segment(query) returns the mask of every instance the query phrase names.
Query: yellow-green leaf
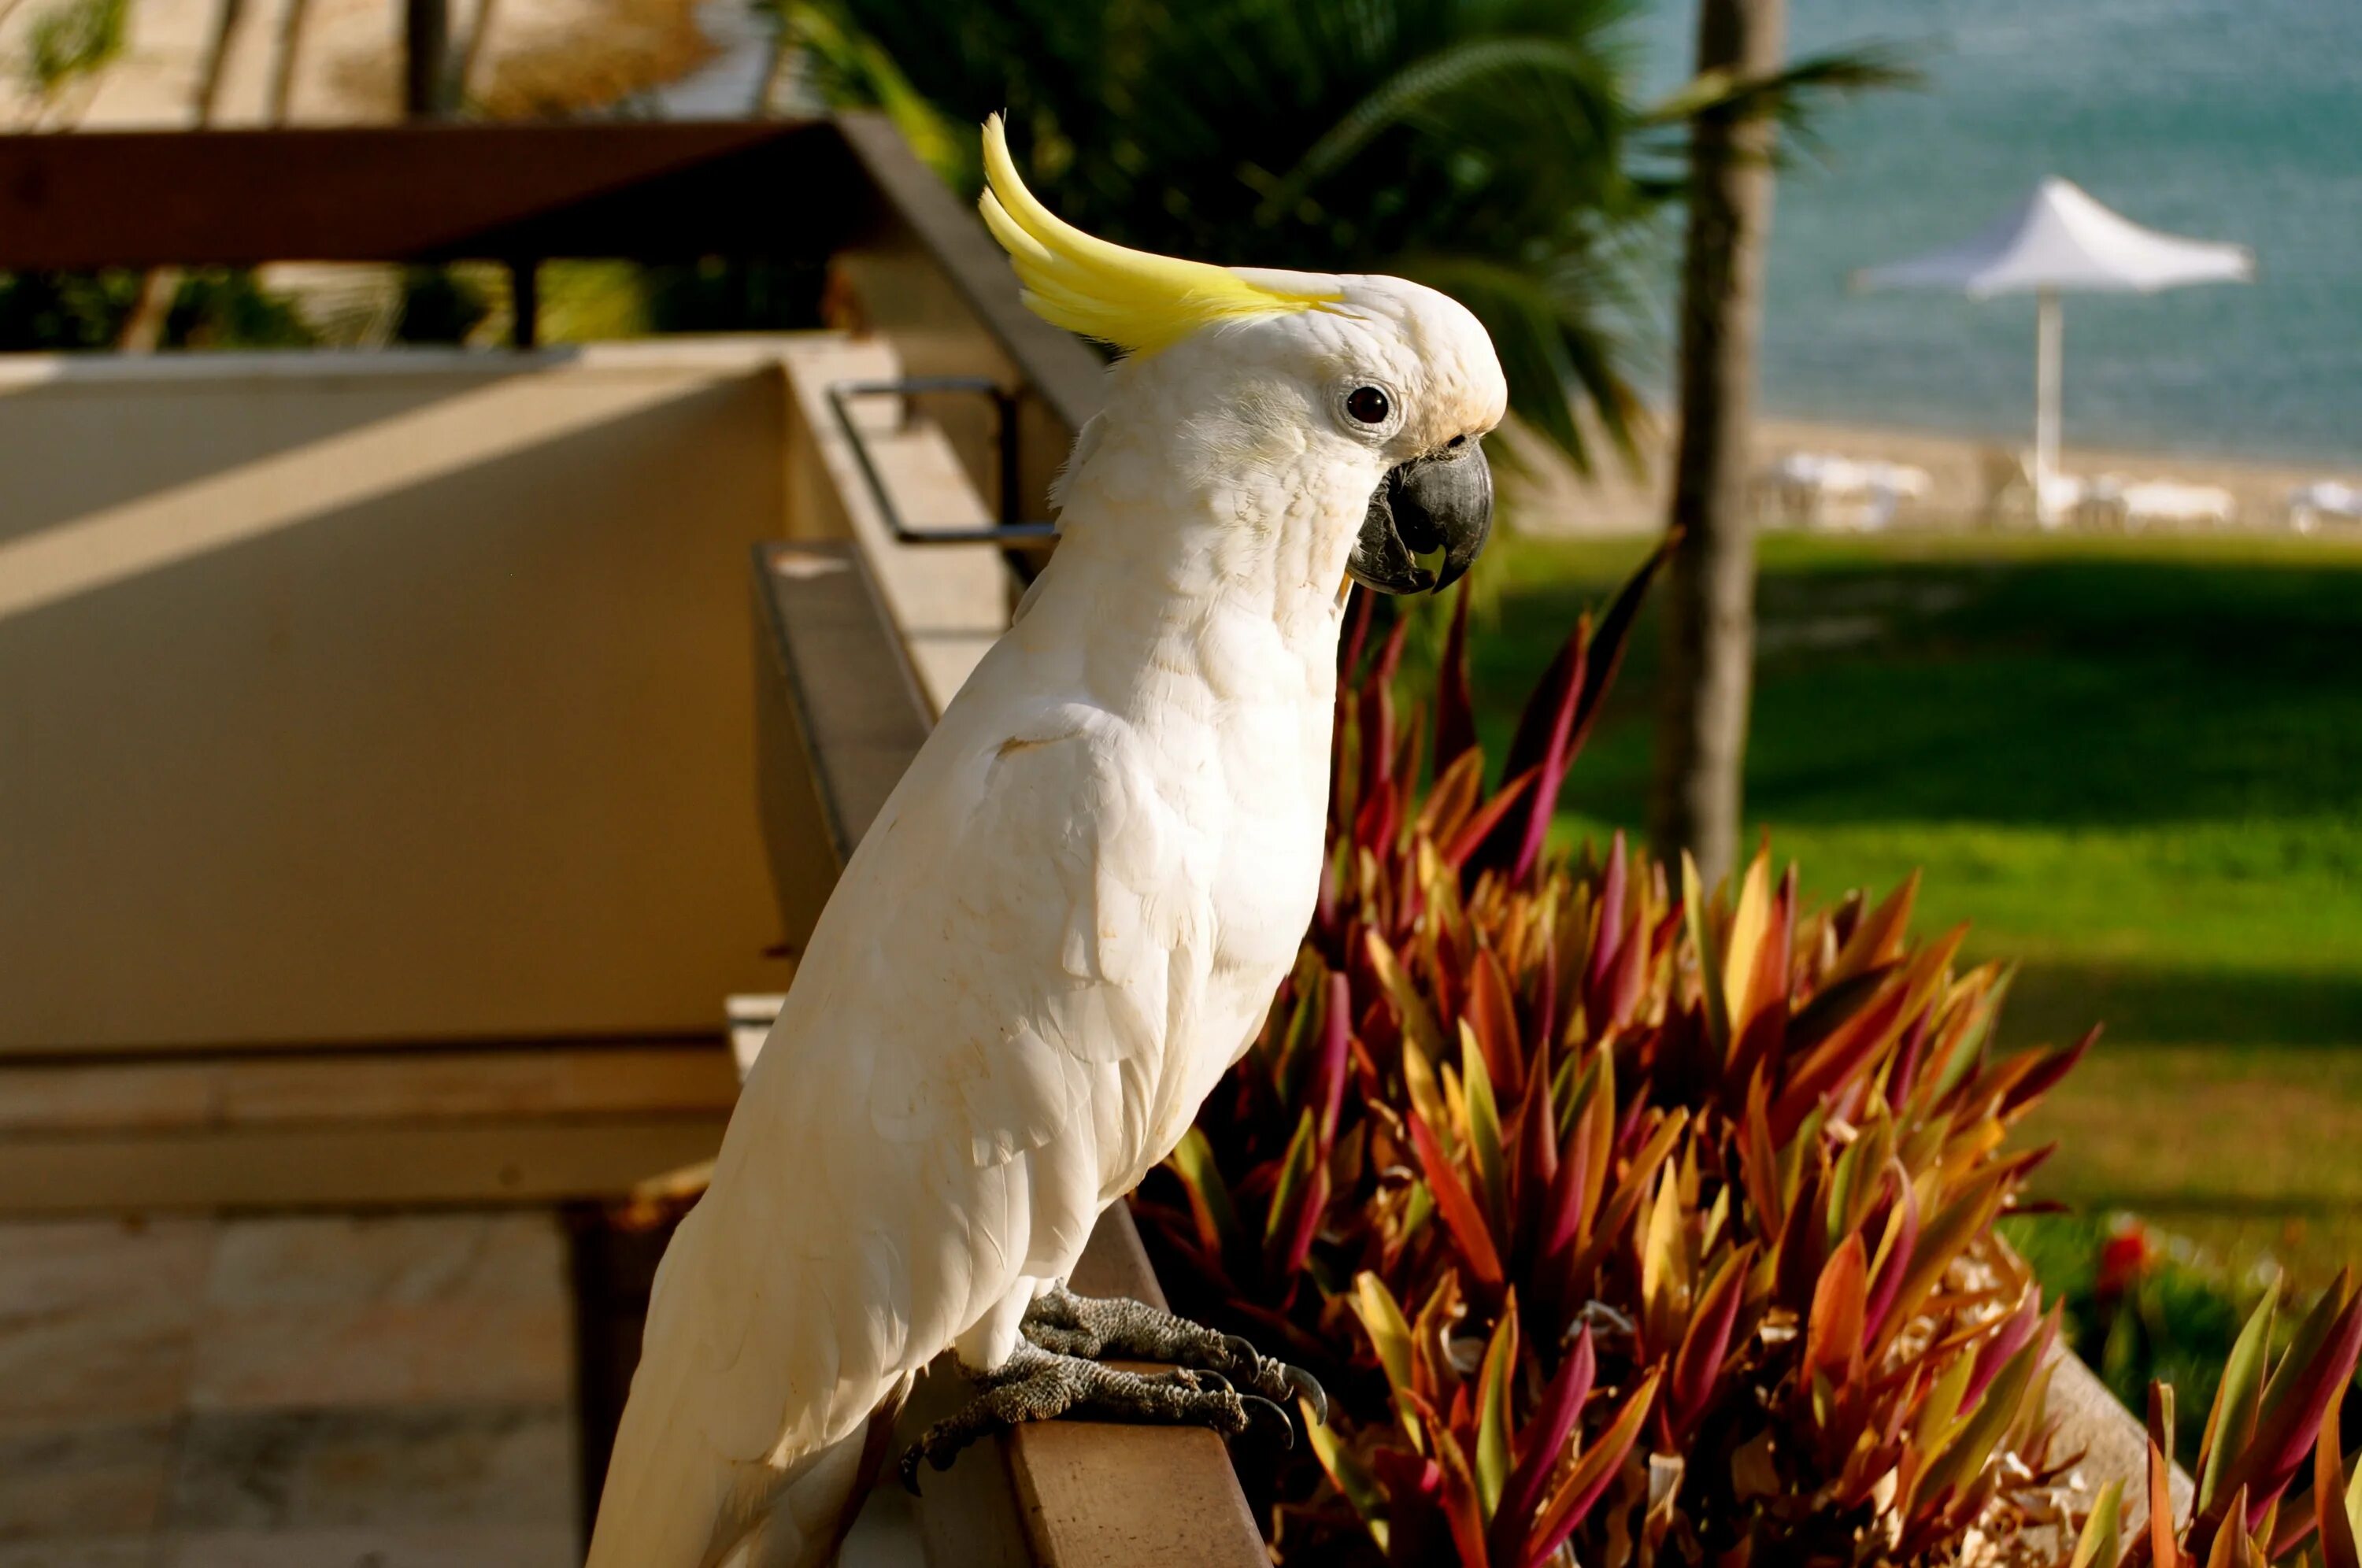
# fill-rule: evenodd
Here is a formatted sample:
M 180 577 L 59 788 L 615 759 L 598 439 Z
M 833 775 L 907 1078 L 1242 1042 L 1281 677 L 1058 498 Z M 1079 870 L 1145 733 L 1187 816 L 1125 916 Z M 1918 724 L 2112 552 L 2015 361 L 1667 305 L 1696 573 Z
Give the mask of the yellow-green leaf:
M 1515 1298 L 1512 1291 L 1489 1344 L 1480 1375 L 1480 1396 L 1474 1471 L 1479 1494 L 1487 1520 L 1497 1507 L 1510 1465 L 1509 1396 L 1517 1362 Z
M 1948 1031 L 1946 1040 L 1931 1047 L 1929 1066 L 1923 1071 L 1915 1099 L 1923 1103 L 1940 1099 L 1956 1086 L 1976 1062 L 1980 1047 L 1990 1033 L 2018 972 L 2014 964 L 1996 970 L 1990 982 L 1979 989 L 1968 1006 L 1965 1018 L 1959 1029 Z M 1945 938 L 1955 945 L 1966 927 L 1958 927 Z
M 1263 1240 L 1266 1251 L 1280 1244 L 1285 1235 L 1293 1232 L 1296 1203 L 1319 1158 L 1316 1112 L 1308 1105 L 1301 1113 L 1298 1125 L 1287 1149 L 1268 1209 Z
M 2120 1513 L 2123 1481 L 2120 1477 L 2108 1483 L 2098 1497 L 2080 1536 L 2069 1568 L 2114 1568 L 2120 1557 Z
M 1352 1507 L 1382 1553 L 1389 1544 L 1386 1498 L 1375 1477 L 1343 1438 L 1335 1430 L 1312 1420 L 1308 1410 L 1305 1420 L 1306 1435 L 1319 1463 Z
M 1351 1302 L 1391 1385 L 1405 1392 L 1412 1387 L 1412 1339 L 1410 1326 L 1395 1297 L 1375 1273 L 1364 1270 L 1356 1275 Z
M 1721 976 L 1726 1001 L 1726 1014 L 1734 1033 L 1742 1032 L 1751 1019 L 1750 994 L 1759 955 L 1769 922 L 1771 902 L 1769 875 L 1769 845 L 1759 849 L 1744 874 L 1737 907 L 1728 933 Z
M 1956 1354 L 1929 1389 L 1922 1403 L 1914 1429 L 1914 1447 L 1925 1453 L 1937 1453 L 1948 1442 L 1974 1370 L 1975 1354 L 1966 1353 Z
M 2230 1466 L 2247 1447 L 2252 1438 L 2259 1410 L 2275 1303 L 2272 1294 L 2267 1293 L 2238 1337 L 2225 1363 L 2223 1376 L 2209 1417 L 2202 1449 L 2197 1498 L 2198 1512 L 2205 1514 Z
M 2038 1336 L 2014 1354 L 1987 1389 L 1973 1414 L 1960 1426 L 1928 1472 L 1928 1484 L 1934 1496 L 1962 1490 L 1981 1474 L 2006 1430 L 2016 1418 L 2046 1344 Z
M 1440 1143 L 1448 1156 L 1457 1157 L 1459 1141 L 1449 1100 L 1431 1064 L 1424 1055 L 1406 1045 L 1401 1057 L 1407 1090 L 1416 1111 Z
M 2351 1527 L 2356 1535 L 2362 1536 L 2362 1463 L 2357 1463 L 2345 1491 L 2345 1509 Z
M 1681 868 L 1684 919 L 1697 963 L 1710 1038 L 1720 1057 L 1727 1059 L 1732 1033 L 1727 999 L 1711 939 L 1703 883 L 1694 858 L 1684 850 Z
M 1496 1234 L 1507 1236 L 1509 1231 L 1507 1184 L 1501 1128 L 1496 1101 L 1482 1047 L 1467 1021 L 1461 1021 L 1462 1066 L 1471 1154 L 1489 1219 Z
M 1183 1182 L 1202 1237 L 1217 1253 L 1227 1253 L 1242 1232 L 1231 1198 L 1204 1133 L 1193 1125 L 1166 1160 Z
M 1592 1118 L 1588 1140 L 1589 1166 L 1586 1176 L 1579 1231 L 1587 1236 L 1593 1233 L 1593 1226 L 1608 1185 L 1607 1178 L 1615 1151 L 1617 1126 L 1617 1093 L 1613 1051 L 1602 1050 L 1597 1053 L 1597 1072 L 1584 1112 Z M 1641 1158 L 1636 1161 L 1628 1179 L 1644 1182 L 1655 1158 L 1661 1157 L 1661 1151 L 1652 1157 L 1645 1148 Z M 1676 1122 L 1685 1119 L 1685 1113 L 1677 1112 L 1669 1121 Z
M 1640 1293 L 1643 1319 L 1650 1334 L 1649 1348 L 1651 1353 L 1671 1353 L 1679 1324 L 1686 1318 L 1689 1292 L 1688 1252 L 1683 1230 L 1683 1215 L 1673 1174 L 1669 1172 L 1659 1186 L 1657 1198 L 1647 1224 L 1641 1256 Z
M 2217 1531 L 2207 1562 L 2207 1568 L 2242 1568 L 2246 1542 L 2243 1527 L 2246 1509 L 2247 1488 L 2243 1485 L 2234 1492 L 2223 1523 Z
M 1402 1021 L 1406 1043 L 1433 1061 L 1443 1049 L 1442 1035 L 1424 998 L 1405 971 L 1395 952 L 1374 930 L 1366 934 L 1366 952 L 1372 971 Z

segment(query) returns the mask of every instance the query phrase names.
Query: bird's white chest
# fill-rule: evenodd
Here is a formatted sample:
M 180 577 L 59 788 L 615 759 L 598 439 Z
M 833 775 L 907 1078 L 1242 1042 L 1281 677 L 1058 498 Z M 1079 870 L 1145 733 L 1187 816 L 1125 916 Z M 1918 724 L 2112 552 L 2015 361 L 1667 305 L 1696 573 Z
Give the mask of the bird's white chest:
M 1226 704 L 1176 742 L 1194 760 L 1166 753 L 1172 812 L 1189 845 L 1176 865 L 1182 881 L 1171 896 L 1198 900 L 1206 913 L 1203 942 L 1173 951 L 1168 980 L 1172 1001 L 1161 1059 L 1141 1083 L 1151 1098 L 1146 1116 L 1123 1120 L 1144 1135 L 1135 1145 L 1102 1153 L 1110 1190 L 1125 1190 L 1171 1151 L 1221 1075 L 1249 1043 L 1297 956 L 1318 898 L 1329 781 L 1330 697 L 1324 690 L 1297 701 Z

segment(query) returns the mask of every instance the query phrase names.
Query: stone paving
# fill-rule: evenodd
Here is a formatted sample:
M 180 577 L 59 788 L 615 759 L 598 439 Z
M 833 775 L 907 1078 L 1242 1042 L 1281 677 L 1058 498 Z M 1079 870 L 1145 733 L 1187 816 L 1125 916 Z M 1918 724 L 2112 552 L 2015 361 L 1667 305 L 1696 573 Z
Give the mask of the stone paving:
M 518 1211 L 422 1215 L 105 1220 L 0 1224 L 0 1568 L 558 1568 L 579 1561 L 572 1311 L 564 1236 L 554 1214 Z

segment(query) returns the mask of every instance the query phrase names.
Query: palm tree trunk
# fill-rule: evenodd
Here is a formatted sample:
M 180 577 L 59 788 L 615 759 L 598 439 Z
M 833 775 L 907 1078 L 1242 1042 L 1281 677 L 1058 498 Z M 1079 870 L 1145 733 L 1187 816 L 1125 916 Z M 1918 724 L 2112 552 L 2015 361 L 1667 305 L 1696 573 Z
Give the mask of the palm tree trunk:
M 1737 854 L 1753 646 L 1754 524 L 1747 503 L 1747 468 L 1757 369 L 1764 253 L 1772 212 L 1773 124 L 1767 116 L 1711 112 L 1697 120 L 1692 134 L 1689 208 L 1679 344 L 1680 423 L 1670 522 L 1683 531 L 1666 586 L 1664 668 L 1651 804 L 1651 838 L 1660 855 L 1693 854 L 1709 884 L 1730 869 Z M 1702 0 L 1697 38 L 1697 72 L 1751 76 L 1776 71 L 1783 56 L 1786 0 Z

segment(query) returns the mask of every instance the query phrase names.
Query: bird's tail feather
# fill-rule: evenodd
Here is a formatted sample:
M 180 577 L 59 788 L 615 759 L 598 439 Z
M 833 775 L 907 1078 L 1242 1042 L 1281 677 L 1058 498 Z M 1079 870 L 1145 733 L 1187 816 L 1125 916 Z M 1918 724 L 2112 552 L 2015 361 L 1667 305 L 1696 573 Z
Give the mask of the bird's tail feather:
M 603 1485 L 585 1568 L 713 1568 L 733 1542 L 726 1525 L 734 1489 L 727 1465 L 697 1438 L 695 1429 L 669 1420 L 671 1400 L 650 1397 L 648 1367 L 644 1364 L 624 1413 Z
M 904 1378 L 869 1420 L 837 1441 L 801 1456 L 783 1469 L 723 1462 L 693 1436 L 694 1427 L 669 1419 L 661 1400 L 635 1397 L 628 1401 L 604 1484 L 586 1568 L 823 1568 L 833 1562 L 889 1450 L 893 1426 L 910 1385 Z

